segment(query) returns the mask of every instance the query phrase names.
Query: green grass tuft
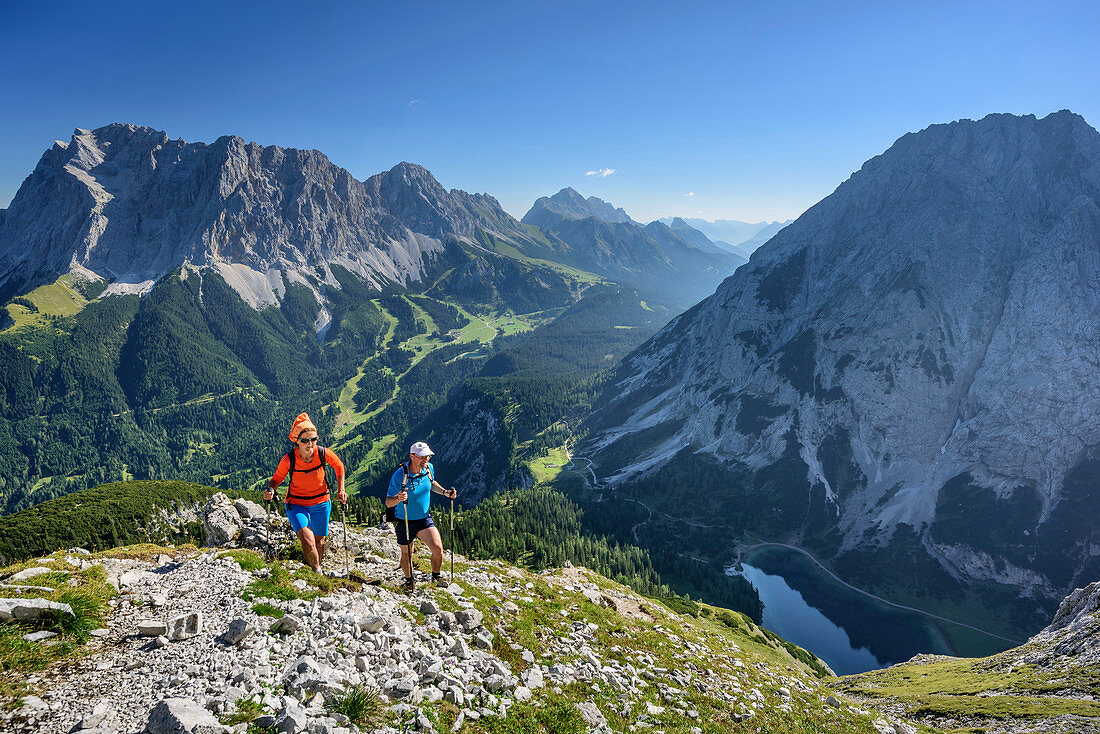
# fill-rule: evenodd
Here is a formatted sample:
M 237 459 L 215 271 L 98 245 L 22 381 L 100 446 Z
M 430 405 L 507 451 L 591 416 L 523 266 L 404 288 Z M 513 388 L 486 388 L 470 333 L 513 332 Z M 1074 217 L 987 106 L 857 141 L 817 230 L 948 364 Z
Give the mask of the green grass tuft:
M 283 617 L 287 613 L 283 609 L 265 602 L 260 602 L 252 606 L 252 610 L 256 613 L 262 616 L 272 617 L 277 619 Z
M 233 559 L 245 571 L 252 572 L 267 566 L 261 554 L 252 550 L 242 549 L 240 550 L 231 550 L 220 553 L 218 557 L 228 557 Z
M 353 723 L 361 727 L 372 726 L 380 720 L 385 707 L 378 690 L 374 688 L 356 685 L 332 699 L 327 705 L 329 711 L 344 715 Z

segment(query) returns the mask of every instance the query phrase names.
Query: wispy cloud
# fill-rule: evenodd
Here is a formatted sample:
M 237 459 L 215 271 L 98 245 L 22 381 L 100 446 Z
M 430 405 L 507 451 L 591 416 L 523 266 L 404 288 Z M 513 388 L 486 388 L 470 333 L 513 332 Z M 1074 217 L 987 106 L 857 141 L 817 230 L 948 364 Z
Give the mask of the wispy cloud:
M 426 100 L 420 99 L 412 99 L 408 104 L 409 107 L 412 107 L 420 105 L 426 104 Z
M 687 192 L 687 193 L 683 195 L 687 198 L 692 198 L 695 196 L 695 192 Z
M 587 171 L 585 175 L 588 176 L 598 176 L 602 178 L 605 178 L 615 173 L 617 169 L 609 168 L 602 168 L 595 170 Z

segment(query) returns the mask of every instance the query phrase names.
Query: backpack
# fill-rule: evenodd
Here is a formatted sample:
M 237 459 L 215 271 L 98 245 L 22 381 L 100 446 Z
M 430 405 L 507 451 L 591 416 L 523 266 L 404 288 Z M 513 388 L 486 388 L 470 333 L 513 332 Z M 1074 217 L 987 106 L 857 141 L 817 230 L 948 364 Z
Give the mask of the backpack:
M 396 524 L 398 519 L 395 512 L 397 504 L 391 507 L 384 506 L 384 513 L 383 522 Z M 409 478 L 409 469 L 408 462 L 404 462 L 399 467 L 403 474 L 402 490 L 407 489 Z M 430 466 L 426 465 L 425 467 L 431 481 L 434 482 L 434 476 Z M 388 484 L 387 486 L 387 495 L 384 495 L 383 502 L 388 495 Z
M 291 483 L 295 472 L 304 473 L 308 473 L 319 470 L 325 473 L 325 481 L 328 485 L 328 479 L 325 448 L 319 446 L 317 449 L 319 453 L 319 462 L 318 466 L 308 469 L 304 469 L 300 470 L 296 468 L 296 461 L 297 449 L 291 449 L 285 456 L 289 460 Z M 294 499 L 307 500 L 311 500 L 323 496 L 328 495 L 328 490 L 327 492 L 309 497 L 301 497 L 293 496 Z M 289 486 L 288 487 L 287 502 L 292 497 Z

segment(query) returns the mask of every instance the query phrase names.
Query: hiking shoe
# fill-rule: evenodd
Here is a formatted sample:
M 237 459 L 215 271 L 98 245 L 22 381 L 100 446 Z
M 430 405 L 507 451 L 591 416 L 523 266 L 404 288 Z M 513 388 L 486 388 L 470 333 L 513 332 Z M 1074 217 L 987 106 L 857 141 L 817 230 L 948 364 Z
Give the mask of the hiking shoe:
M 431 581 L 433 585 L 440 586 L 446 586 L 447 582 L 443 578 L 441 573 L 432 573 L 431 577 Z
M 414 577 L 405 577 L 405 579 L 403 587 L 403 591 L 407 593 L 414 591 L 415 587 L 415 582 Z

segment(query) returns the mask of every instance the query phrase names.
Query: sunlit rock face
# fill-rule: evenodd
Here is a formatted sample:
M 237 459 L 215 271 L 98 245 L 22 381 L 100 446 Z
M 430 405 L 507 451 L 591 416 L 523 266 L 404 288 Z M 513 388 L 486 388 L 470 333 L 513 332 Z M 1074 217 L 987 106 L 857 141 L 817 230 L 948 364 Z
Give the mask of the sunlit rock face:
M 1091 520 L 1100 514 L 1100 451 L 1100 135 L 1080 117 L 1065 110 L 1041 119 L 1001 115 L 940 125 L 906 135 L 762 247 L 709 298 L 673 322 L 624 361 L 590 425 L 589 453 L 604 466 L 605 478 L 620 486 L 660 471 L 679 456 L 710 457 L 743 479 L 782 462 L 795 479 L 774 492 L 778 503 L 801 508 L 773 527 L 799 539 L 813 525 L 833 553 L 886 546 L 901 527 L 955 579 L 1006 584 L 1042 597 L 1059 599 L 1076 584 L 1100 576 L 1100 539 Z M 637 445 L 629 463 L 617 458 Z
M 59 141 L 46 152 L 0 219 L 0 293 L 16 294 L 68 272 L 111 280 L 115 290 L 141 290 L 179 267 L 216 268 L 237 291 L 256 307 L 279 300 L 282 277 L 271 277 L 272 272 L 296 272 L 337 286 L 329 267 L 337 264 L 376 284 L 418 280 L 447 237 L 469 238 L 480 228 L 506 238 L 523 230 L 491 197 L 444 190 L 425 168 L 405 163 L 361 182 L 317 151 L 264 146 L 227 135 L 210 144 L 170 140 L 164 132 L 125 124 L 113 124 L 93 131 L 78 129 L 68 143 Z

